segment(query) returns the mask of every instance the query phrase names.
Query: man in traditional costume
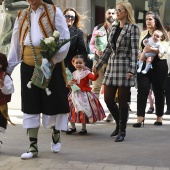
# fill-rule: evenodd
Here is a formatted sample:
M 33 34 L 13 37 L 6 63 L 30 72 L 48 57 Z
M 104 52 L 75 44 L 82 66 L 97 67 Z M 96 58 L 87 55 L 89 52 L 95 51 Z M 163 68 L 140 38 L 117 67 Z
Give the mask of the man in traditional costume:
M 30 88 L 27 87 L 27 83 L 30 81 L 34 71 L 35 66 L 35 62 L 34 60 L 36 56 L 39 56 L 41 48 L 40 45 L 40 41 L 44 38 L 51 37 L 55 29 L 60 32 L 60 39 L 66 39 L 70 38 L 70 34 L 64 17 L 61 10 L 57 7 L 51 4 L 47 4 L 41 0 L 26 0 L 30 5 L 28 9 L 24 9 L 18 13 L 18 16 L 15 22 L 11 43 L 11 47 L 9 52 L 8 59 L 9 65 L 7 70 L 10 75 L 17 64 L 21 62 L 21 95 L 22 99 L 23 123 L 23 128 L 27 129 L 30 141 L 30 146 L 28 152 L 22 154 L 21 157 L 23 159 L 29 159 L 38 156 L 38 148 L 37 144 L 38 138 L 38 132 L 40 125 L 40 113 L 42 113 L 42 123 L 44 127 L 48 128 L 52 128 L 52 139 L 51 148 L 52 152 L 58 152 L 61 147 L 60 134 L 60 130 L 67 130 L 67 113 L 69 112 L 69 108 L 67 96 L 67 92 L 64 75 L 65 71 L 63 61 L 67 54 L 70 44 L 68 43 L 61 48 L 52 58 L 49 62 L 49 64 L 53 70 L 52 76 L 48 86 L 52 93 L 48 96 L 45 90 L 38 87 L 34 85 Z

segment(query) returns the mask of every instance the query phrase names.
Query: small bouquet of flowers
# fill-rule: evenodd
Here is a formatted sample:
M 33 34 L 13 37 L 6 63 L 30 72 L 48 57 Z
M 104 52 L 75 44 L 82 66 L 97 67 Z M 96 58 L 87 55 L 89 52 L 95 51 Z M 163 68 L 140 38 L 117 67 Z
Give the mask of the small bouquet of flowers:
M 98 50 L 103 51 L 104 51 L 105 47 L 106 49 L 107 43 L 107 35 L 104 31 L 98 30 L 97 30 L 94 35 L 95 37 L 95 46 Z
M 53 36 L 46 38 L 42 39 L 40 43 L 40 45 L 42 49 L 40 52 L 42 56 L 42 63 L 38 62 L 37 57 L 35 59 L 36 63 L 35 64 L 34 71 L 32 76 L 31 81 L 28 82 L 27 87 L 30 88 L 31 88 L 31 84 L 33 84 L 38 87 L 46 90 L 47 95 L 50 95 L 51 93 L 52 92 L 48 89 L 48 85 L 50 81 L 53 70 L 53 68 L 50 68 L 51 64 L 50 63 L 51 58 L 58 52 L 61 47 L 67 43 L 77 35 L 74 36 L 68 39 L 59 39 L 59 32 L 55 30 L 53 33 Z
M 73 78 L 72 74 L 68 68 L 66 68 L 67 79 L 67 83 L 68 82 L 73 80 Z M 80 88 L 75 84 L 71 85 L 70 87 L 73 93 L 74 92 L 80 90 Z
M 55 30 L 53 33 L 53 36 L 46 38 L 42 39 L 40 45 L 42 49 L 40 52 L 42 56 L 42 63 L 41 68 L 44 74 L 44 75 L 46 78 L 47 79 L 51 76 L 51 72 L 49 66 L 50 68 L 50 64 L 49 62 L 53 56 L 54 56 L 56 52 L 58 52 L 61 47 L 67 43 L 72 39 L 75 37 L 76 36 L 74 36 L 69 39 L 62 39 L 60 40 L 59 38 L 60 34 L 59 32 Z

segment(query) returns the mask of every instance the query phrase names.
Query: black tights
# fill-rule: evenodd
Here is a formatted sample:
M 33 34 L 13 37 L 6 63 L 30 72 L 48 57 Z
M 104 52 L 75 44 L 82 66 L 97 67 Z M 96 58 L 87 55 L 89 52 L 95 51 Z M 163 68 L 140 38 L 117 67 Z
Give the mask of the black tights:
M 109 86 L 105 86 L 104 91 L 104 99 L 107 106 L 110 112 L 115 120 L 116 124 L 121 127 L 119 127 L 121 131 L 125 131 L 127 122 L 128 113 L 128 109 L 129 107 L 127 103 L 128 101 L 130 91 L 130 87 L 123 87 Z M 118 89 L 118 96 L 119 110 L 116 104 L 115 99 L 116 92 Z
M 118 91 L 118 98 L 119 108 L 127 108 L 128 110 L 128 105 L 127 103 L 129 98 L 130 88 L 131 87 L 124 87 L 120 86 L 122 87 L 112 86 L 105 86 L 104 91 L 104 99 L 106 104 L 108 108 L 111 113 L 113 112 L 113 108 L 115 104 L 115 100 L 114 102 L 116 93 L 117 89 Z

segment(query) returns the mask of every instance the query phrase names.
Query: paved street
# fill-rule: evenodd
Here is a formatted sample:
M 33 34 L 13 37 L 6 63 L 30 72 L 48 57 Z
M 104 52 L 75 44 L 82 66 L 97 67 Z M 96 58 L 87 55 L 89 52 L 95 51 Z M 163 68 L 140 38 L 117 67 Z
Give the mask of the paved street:
M 17 67 L 12 75 L 14 82 L 16 91 L 12 98 L 12 101 L 9 105 L 9 113 L 13 122 L 17 124 L 16 128 L 9 124 L 6 134 L 0 134 L 0 140 L 4 141 L 1 146 L 0 161 L 0 170 L 74 170 L 170 170 L 170 116 L 164 115 L 163 126 L 157 127 L 153 125 L 156 117 L 154 114 L 146 114 L 145 126 L 138 129 L 133 128 L 132 124 L 136 122 L 136 89 L 132 87 L 132 101 L 131 105 L 132 113 L 130 111 L 127 129 L 127 135 L 124 142 L 117 143 L 114 142 L 115 138 L 110 136 L 115 127 L 115 123 L 113 122 L 108 123 L 104 121 L 98 122 L 91 125 L 87 125 L 88 134 L 85 136 L 78 135 L 78 132 L 69 136 L 62 132 L 62 148 L 60 152 L 56 154 L 50 151 L 51 134 L 51 130 L 49 129 L 40 128 L 38 145 L 39 147 L 39 157 L 29 160 L 21 160 L 20 155 L 28 149 L 29 143 L 26 131 L 22 127 L 22 114 L 20 110 L 20 90 L 19 67 Z M 108 116 L 108 110 L 103 100 L 103 95 L 100 100 Z M 77 130 L 81 130 L 81 126 L 77 124 Z

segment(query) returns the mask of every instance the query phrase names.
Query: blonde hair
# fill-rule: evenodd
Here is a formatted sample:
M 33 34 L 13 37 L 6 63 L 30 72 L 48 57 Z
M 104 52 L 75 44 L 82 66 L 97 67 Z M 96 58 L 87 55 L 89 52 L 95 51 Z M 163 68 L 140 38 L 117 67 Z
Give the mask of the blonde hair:
M 128 14 L 127 18 L 129 23 L 134 24 L 135 24 L 135 19 L 134 18 L 132 5 L 128 2 L 120 2 L 116 4 L 118 5 L 122 5 L 124 7 Z

